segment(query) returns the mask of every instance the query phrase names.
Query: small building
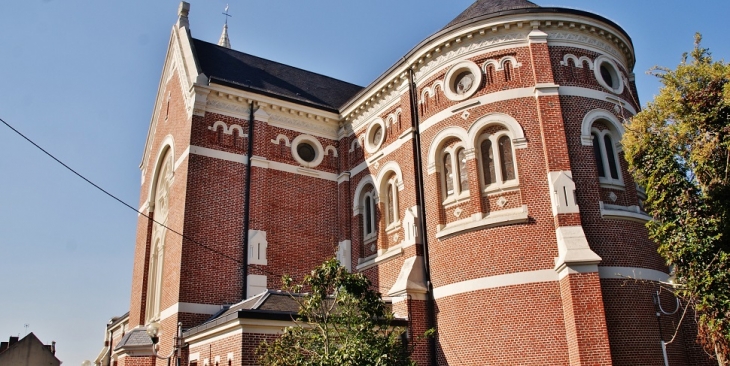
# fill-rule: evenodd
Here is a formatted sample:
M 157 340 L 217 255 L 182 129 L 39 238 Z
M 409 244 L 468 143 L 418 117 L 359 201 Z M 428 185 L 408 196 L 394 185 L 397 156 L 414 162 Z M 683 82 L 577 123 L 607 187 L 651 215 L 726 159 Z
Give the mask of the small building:
M 0 342 L 0 366 L 59 366 L 61 362 L 55 355 L 55 340 L 49 345 L 44 345 L 32 332 L 21 339 L 18 337 L 9 336 L 9 342 Z

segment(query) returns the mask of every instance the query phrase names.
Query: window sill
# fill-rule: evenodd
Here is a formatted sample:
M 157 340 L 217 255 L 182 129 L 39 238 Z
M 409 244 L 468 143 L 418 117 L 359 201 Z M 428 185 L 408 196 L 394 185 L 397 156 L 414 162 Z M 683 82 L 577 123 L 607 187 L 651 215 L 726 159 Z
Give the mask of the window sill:
M 610 180 L 603 178 L 599 178 L 600 188 L 610 189 L 622 191 L 626 191 L 625 186 L 623 182 L 618 180 Z
M 360 262 L 356 267 L 356 271 L 362 271 L 380 264 L 384 263 L 402 255 L 403 249 L 401 245 L 397 245 L 388 249 L 384 252 L 380 253 L 376 256 L 370 256 L 366 258 L 362 258 L 359 260 Z
M 482 217 L 478 214 L 449 224 L 440 229 L 436 235 L 437 239 L 444 239 L 451 236 L 468 232 L 479 229 L 487 229 L 487 228 L 517 224 L 526 223 L 529 218 L 527 206 L 523 205 L 522 207 L 492 212 L 488 215 Z
M 645 223 L 653 219 L 652 217 L 645 213 L 637 206 L 624 206 L 607 204 L 599 200 L 600 211 L 602 218 L 607 219 L 622 220 L 635 221 L 633 222 Z
M 463 191 L 458 196 L 454 196 L 447 198 L 444 202 L 443 200 L 442 204 L 445 209 L 448 209 L 468 201 L 469 199 L 469 191 Z
M 373 233 L 369 235 L 365 237 L 364 236 L 363 242 L 364 246 L 366 244 L 369 244 L 377 240 L 377 233 Z
M 390 234 L 397 231 L 401 228 L 401 224 L 400 221 L 397 221 L 391 224 L 385 229 L 386 233 Z
M 519 189 L 519 183 L 515 180 L 514 184 L 513 182 L 498 185 L 496 184 L 492 184 L 483 189 L 483 195 L 488 195 L 499 194 L 507 192 L 514 191 Z

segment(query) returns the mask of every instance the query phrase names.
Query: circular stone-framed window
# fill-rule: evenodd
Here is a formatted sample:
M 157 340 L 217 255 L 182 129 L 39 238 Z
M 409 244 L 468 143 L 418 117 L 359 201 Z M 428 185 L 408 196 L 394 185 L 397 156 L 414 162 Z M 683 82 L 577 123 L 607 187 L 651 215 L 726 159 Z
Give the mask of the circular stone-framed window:
M 378 118 L 370 124 L 366 133 L 366 142 L 365 147 L 368 152 L 372 154 L 376 152 L 380 148 L 384 141 L 385 137 L 385 124 L 382 119 Z
M 616 63 L 610 58 L 606 56 L 598 56 L 594 62 L 594 75 L 601 86 L 617 94 L 622 94 L 624 87 L 622 76 Z
M 475 94 L 482 82 L 482 73 L 479 67 L 474 63 L 470 61 L 461 61 L 450 68 L 445 77 L 445 86 L 444 90 L 446 97 L 453 101 L 461 101 L 466 99 Z
M 299 135 L 291 143 L 292 156 L 297 162 L 303 166 L 311 168 L 318 166 L 322 161 L 324 157 L 324 149 L 318 139 L 310 135 Z

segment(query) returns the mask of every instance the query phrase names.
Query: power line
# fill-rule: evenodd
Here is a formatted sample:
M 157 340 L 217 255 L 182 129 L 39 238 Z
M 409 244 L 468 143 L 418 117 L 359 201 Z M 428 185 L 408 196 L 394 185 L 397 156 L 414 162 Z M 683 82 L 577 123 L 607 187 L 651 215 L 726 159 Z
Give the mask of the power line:
M 25 135 L 1 118 L 0 121 L 14 132 L 61 165 L 71 172 L 111 198 L 139 214 L 170 231 L 191 242 L 214 253 L 231 260 L 237 263 L 241 263 L 241 261 L 217 250 L 195 240 L 155 220 L 148 215 L 138 210 L 93 182 L 66 164 Z
M 190 242 L 237 263 L 242 264 L 241 260 L 232 257 L 228 255 L 197 241 L 155 220 L 151 217 L 135 208 L 93 182 L 66 164 L 25 135 L 1 118 L 0 121 L 17 134 L 58 163 L 86 182 L 105 194 L 123 205 L 157 224 L 187 240 Z M 260 271 L 272 276 L 282 277 L 282 274 L 275 274 L 264 268 L 260 267 L 255 267 Z M 380 290 L 385 288 L 377 286 Z

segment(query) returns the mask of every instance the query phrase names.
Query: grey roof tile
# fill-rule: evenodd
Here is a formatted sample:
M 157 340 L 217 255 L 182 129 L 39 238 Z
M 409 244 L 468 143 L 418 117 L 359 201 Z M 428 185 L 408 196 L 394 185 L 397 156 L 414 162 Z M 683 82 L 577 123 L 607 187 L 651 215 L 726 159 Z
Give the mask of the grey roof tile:
M 307 105 L 336 112 L 341 105 L 362 89 L 362 87 L 326 76 L 265 59 L 199 40 L 192 39 L 193 47 L 203 73 L 214 82 L 237 88 L 274 96 Z

